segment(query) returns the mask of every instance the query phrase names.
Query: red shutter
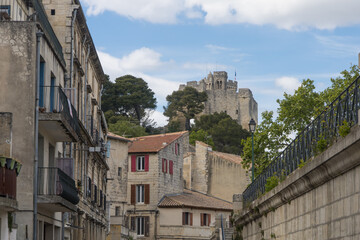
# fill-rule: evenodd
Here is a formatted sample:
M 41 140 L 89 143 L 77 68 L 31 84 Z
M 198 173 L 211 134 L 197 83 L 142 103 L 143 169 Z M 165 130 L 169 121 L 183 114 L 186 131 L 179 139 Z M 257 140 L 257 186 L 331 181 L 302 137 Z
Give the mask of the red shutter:
M 208 225 L 206 226 L 210 226 L 211 220 L 211 214 L 208 214 Z
M 189 213 L 190 215 L 190 226 L 194 225 L 193 224 L 193 213 Z
M 185 225 L 185 218 L 186 216 L 184 211 L 182 214 L 182 225 Z
M 167 165 L 167 160 L 165 159 L 164 158 L 165 162 L 165 173 L 167 173 L 168 165 L 167 167 L 168 163 Z
M 131 172 L 136 172 L 136 155 L 131 155 Z
M 162 172 L 164 173 L 165 172 L 164 169 L 165 159 L 163 157 L 162 162 Z
M 200 216 L 200 220 L 201 226 L 204 226 L 203 219 L 203 213 L 201 213 Z
M 172 176 L 173 172 L 173 161 L 170 160 L 169 163 L 169 172 Z
M 149 204 L 150 198 L 150 186 L 149 184 L 145 184 L 144 186 L 145 190 L 144 188 L 145 200 L 145 204 Z
M 175 143 L 175 155 L 178 155 L 178 145 L 179 144 Z
M 145 172 L 148 172 L 149 170 L 149 155 L 145 155 Z
M 131 205 L 135 205 L 136 199 L 135 201 L 136 195 L 136 185 L 131 185 Z

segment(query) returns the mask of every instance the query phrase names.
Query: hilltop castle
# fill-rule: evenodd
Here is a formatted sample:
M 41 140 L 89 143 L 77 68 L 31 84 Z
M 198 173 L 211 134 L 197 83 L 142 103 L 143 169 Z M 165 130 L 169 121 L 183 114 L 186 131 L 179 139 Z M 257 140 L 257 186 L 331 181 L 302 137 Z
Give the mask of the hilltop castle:
M 257 103 L 253 97 L 251 90 L 247 88 L 241 88 L 237 89 L 237 81 L 228 80 L 227 72 L 223 71 L 214 71 L 212 75 L 211 71 L 207 77 L 199 81 L 191 81 L 184 84 L 180 85 L 179 90 L 183 90 L 187 86 L 193 87 L 200 92 L 206 91 L 208 95 L 208 99 L 205 103 L 205 108 L 202 114 L 212 114 L 216 112 L 225 112 L 240 124 L 241 124 L 243 128 L 248 130 L 248 125 L 251 118 L 258 122 L 258 108 Z

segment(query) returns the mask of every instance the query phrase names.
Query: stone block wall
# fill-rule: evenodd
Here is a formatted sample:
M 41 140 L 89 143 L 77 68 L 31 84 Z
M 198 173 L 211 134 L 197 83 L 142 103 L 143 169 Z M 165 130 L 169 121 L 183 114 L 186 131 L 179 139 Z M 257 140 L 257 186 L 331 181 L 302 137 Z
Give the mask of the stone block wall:
M 302 168 L 295 171 L 271 191 L 251 203 L 244 203 L 244 209 L 237 213 L 236 225 L 244 240 L 269 239 L 308 239 L 324 240 L 329 239 L 360 239 L 360 157 L 359 153 L 360 145 L 360 126 L 354 126 L 349 134 L 343 138 L 339 137 L 335 143 L 322 153 L 310 161 Z
M 209 146 L 201 142 L 197 141 L 196 144 L 196 153 L 191 164 L 191 189 L 206 194 L 208 193 L 208 187 L 209 167 L 209 163 L 207 160 L 208 154 L 208 150 Z

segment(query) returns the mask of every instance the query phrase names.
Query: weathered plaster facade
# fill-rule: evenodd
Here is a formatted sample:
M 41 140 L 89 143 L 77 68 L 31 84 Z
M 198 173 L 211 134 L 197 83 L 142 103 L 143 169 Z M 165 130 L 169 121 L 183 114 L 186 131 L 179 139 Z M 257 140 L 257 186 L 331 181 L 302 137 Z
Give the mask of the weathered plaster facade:
M 179 90 L 183 90 L 187 86 L 193 87 L 200 92 L 206 92 L 208 96 L 208 99 L 205 103 L 205 108 L 201 114 L 212 114 L 216 112 L 226 112 L 230 117 L 238 122 L 244 129 L 248 129 L 248 125 L 251 118 L 258 122 L 258 107 L 250 89 L 244 88 L 237 89 L 237 81 L 228 80 L 227 72 L 222 71 L 215 71 L 213 74 L 209 73 L 207 78 L 205 78 L 199 81 L 192 81 L 182 85 L 180 85 Z

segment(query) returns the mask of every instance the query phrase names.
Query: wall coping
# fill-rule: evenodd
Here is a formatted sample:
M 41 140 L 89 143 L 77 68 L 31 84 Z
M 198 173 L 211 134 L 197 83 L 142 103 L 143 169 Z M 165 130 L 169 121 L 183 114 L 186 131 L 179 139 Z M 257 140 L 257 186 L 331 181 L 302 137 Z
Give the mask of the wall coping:
M 360 154 L 357 153 L 360 151 L 360 126 L 356 125 L 351 128 L 350 133 L 343 138 L 339 136 L 334 143 L 323 152 L 317 156 L 309 159 L 304 167 L 297 169 L 293 172 L 282 182 L 272 190 L 250 203 L 250 205 L 240 211 L 235 220 L 239 224 L 244 225 L 259 218 L 264 214 L 269 212 L 314 189 L 359 165 L 360 165 Z

